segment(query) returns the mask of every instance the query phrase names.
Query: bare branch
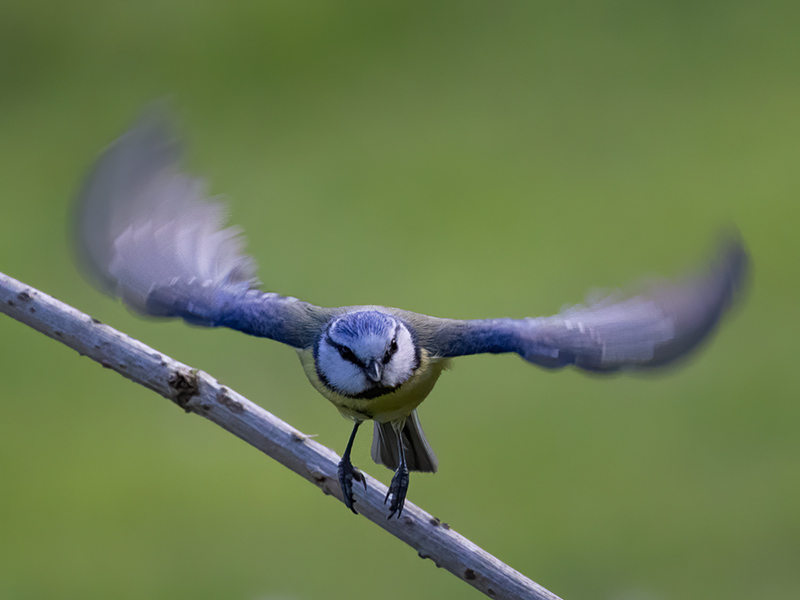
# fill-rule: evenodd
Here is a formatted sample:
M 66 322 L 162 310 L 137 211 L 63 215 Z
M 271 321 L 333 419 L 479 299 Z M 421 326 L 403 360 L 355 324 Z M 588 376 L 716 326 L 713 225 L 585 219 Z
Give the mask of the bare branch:
M 175 402 L 188 412 L 199 414 L 237 436 L 319 487 L 325 493 L 342 499 L 337 477 L 338 455 L 232 390 L 222 385 L 208 374 L 182 364 L 69 306 L 0 272 L 0 311 L 91 358 L 105 366 Z M 508 566 L 412 503 L 407 501 L 401 519 L 388 520 L 383 502 L 387 489 L 384 484 L 365 474 L 367 491 L 355 488 L 356 505 L 360 513 L 416 550 L 420 556 L 431 560 L 492 598 L 510 599 L 558 600 L 558 597 Z

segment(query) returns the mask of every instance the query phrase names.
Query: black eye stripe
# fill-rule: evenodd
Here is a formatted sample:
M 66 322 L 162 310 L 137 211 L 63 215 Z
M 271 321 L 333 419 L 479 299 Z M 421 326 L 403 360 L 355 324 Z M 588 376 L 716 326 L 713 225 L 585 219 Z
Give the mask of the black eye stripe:
M 331 337 L 326 336 L 325 341 L 331 346 L 337 350 L 341 357 L 343 359 L 363 368 L 365 367 L 364 363 L 356 356 L 350 348 L 342 344 L 336 343 Z M 398 350 L 398 344 L 396 335 L 392 339 L 382 359 L 384 365 L 389 363 L 392 357 Z
M 343 347 L 338 347 L 339 353 L 342 358 L 350 362 L 357 363 L 357 359 L 353 353 L 349 348 Z
M 359 366 L 363 366 L 351 349 L 346 346 L 337 343 L 328 337 L 326 341 L 334 348 L 338 351 L 341 357 L 345 360 Z

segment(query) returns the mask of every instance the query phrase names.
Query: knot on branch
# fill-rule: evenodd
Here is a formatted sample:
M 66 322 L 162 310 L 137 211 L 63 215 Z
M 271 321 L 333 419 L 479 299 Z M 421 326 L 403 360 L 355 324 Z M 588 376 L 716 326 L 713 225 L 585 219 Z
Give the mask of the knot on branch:
M 168 381 L 168 384 L 173 393 L 171 399 L 179 406 L 187 412 L 191 412 L 191 408 L 187 405 L 191 399 L 198 394 L 197 371 L 193 369 L 187 372 L 177 370 L 173 372 Z

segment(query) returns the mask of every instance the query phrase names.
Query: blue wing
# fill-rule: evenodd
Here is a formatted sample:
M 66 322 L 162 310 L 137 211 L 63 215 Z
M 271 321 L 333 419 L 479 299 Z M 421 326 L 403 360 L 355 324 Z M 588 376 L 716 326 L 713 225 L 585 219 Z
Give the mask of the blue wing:
M 299 347 L 309 347 L 328 317 L 329 311 L 298 300 L 257 290 L 255 262 L 243 252 L 243 240 L 238 229 L 224 226 L 226 218 L 224 205 L 206 198 L 204 183 L 179 171 L 179 149 L 162 111 L 154 108 L 140 119 L 134 127 L 109 147 L 99 159 L 88 177 L 80 196 L 77 223 L 78 248 L 88 270 L 106 291 L 122 298 L 127 305 L 142 314 L 164 317 L 180 317 L 193 324 L 208 326 L 225 326 Z
M 574 365 L 586 370 L 603 371 L 661 366 L 682 357 L 706 338 L 732 303 L 746 277 L 748 261 L 746 252 L 739 239 L 730 239 L 721 246 L 718 256 L 705 271 L 675 282 L 662 282 L 639 294 L 627 297 L 611 297 L 588 305 L 572 307 L 553 316 L 539 318 L 462 321 L 416 316 L 406 317 L 416 326 L 422 344 L 435 355 L 446 357 L 483 353 L 516 353 L 532 363 L 553 368 Z

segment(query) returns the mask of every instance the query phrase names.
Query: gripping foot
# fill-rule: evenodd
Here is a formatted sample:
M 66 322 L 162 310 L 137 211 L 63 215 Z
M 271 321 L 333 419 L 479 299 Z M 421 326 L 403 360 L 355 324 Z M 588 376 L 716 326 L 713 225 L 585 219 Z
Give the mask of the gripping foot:
M 390 512 L 387 518 L 391 519 L 396 513 L 398 520 L 402 513 L 409 485 L 409 472 L 404 463 L 396 471 L 392 479 L 384 501 L 384 505 L 390 498 L 392 499 L 389 507 Z
M 345 504 L 354 514 L 358 514 L 354 507 L 353 492 L 353 488 L 352 481 L 355 480 L 362 483 L 366 492 L 366 481 L 363 475 L 352 464 L 348 458 L 343 458 L 338 465 L 338 476 L 343 498 Z

